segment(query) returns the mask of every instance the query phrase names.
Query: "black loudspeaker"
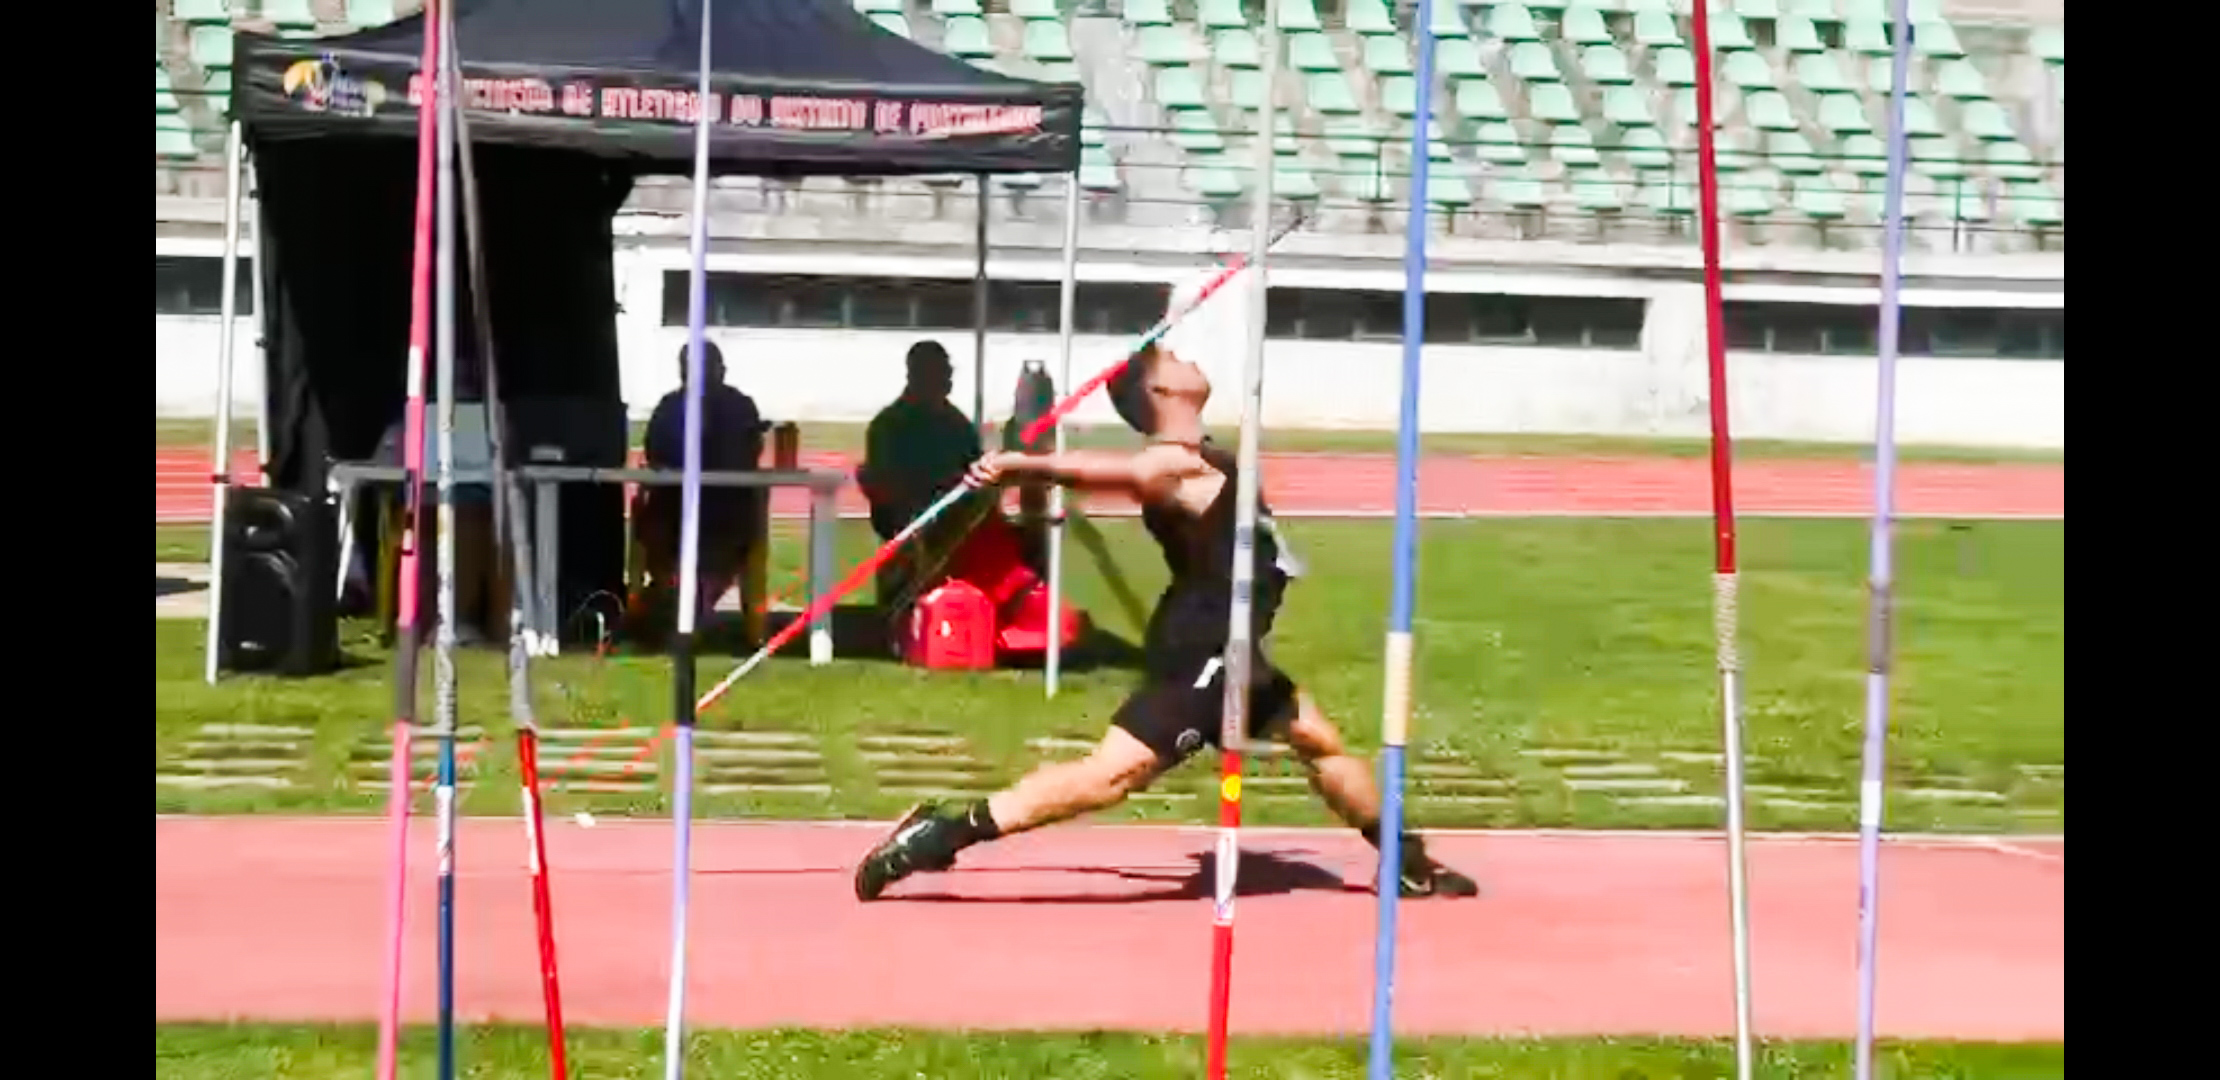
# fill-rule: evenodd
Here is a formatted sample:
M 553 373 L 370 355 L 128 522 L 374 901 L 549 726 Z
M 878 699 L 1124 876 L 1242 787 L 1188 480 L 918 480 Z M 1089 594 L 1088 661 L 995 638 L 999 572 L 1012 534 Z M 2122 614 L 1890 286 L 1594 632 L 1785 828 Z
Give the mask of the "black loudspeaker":
M 336 522 L 328 497 L 264 488 L 232 487 L 227 495 L 219 664 L 224 670 L 306 676 L 330 672 L 338 666 L 336 590 Z

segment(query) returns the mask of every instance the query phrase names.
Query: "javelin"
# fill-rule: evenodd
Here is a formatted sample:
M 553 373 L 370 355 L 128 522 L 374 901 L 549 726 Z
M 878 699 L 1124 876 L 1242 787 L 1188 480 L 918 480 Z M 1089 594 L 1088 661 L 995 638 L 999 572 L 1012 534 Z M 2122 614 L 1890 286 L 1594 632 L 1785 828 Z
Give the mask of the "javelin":
M 824 595 L 814 599 L 804 611 L 698 700 L 696 712 L 707 710 L 736 683 L 837 604 L 839 600 L 865 582 L 905 544 L 974 489 L 967 481 L 949 490 L 881 546 Z M 1247 267 L 1251 260 L 1237 255 L 1203 286 L 1192 303 L 1175 313 L 1170 313 L 1146 334 L 1125 357 L 1085 382 L 1021 431 L 1021 442 L 1031 443 L 1079 405 L 1087 396 L 1116 377 L 1133 358 L 1160 340 L 1183 315 L 1193 310 Z M 1294 230 L 1304 219 L 1299 213 L 1275 230 L 1264 246 L 1270 246 Z

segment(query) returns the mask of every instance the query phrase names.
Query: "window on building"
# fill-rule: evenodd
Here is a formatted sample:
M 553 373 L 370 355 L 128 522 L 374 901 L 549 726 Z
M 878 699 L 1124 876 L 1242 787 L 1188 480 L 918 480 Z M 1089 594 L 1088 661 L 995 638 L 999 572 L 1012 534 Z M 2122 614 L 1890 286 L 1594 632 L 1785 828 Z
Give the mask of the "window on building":
M 1908 307 L 1902 310 L 1898 341 L 1899 355 L 1925 357 L 2063 360 L 2063 310 L 2029 309 Z M 1878 349 L 1879 311 L 1876 306 L 1759 302 L 1729 302 L 1725 307 L 1730 348 L 1742 351 L 1799 354 L 1873 356 Z
M 156 255 L 156 314 L 161 315 L 221 315 L 222 260 L 218 257 L 162 255 Z M 253 314 L 252 260 L 243 256 L 236 264 L 235 289 L 236 310 L 241 315 Z

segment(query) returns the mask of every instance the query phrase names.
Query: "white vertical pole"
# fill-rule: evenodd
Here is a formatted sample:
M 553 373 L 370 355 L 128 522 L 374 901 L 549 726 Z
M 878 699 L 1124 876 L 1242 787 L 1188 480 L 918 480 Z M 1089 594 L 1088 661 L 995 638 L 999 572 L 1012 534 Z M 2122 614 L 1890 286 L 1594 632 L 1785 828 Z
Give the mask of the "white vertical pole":
M 215 439 L 211 469 L 212 501 L 209 612 L 205 641 L 204 678 L 212 686 L 218 677 L 224 583 L 225 525 L 230 480 L 230 422 L 237 294 L 236 277 L 241 191 L 241 126 L 234 120 L 227 130 L 225 149 L 226 192 L 219 309 L 220 317 Z
M 262 223 L 260 215 L 260 192 L 258 171 L 250 161 L 243 164 L 248 200 L 245 209 L 251 227 L 248 231 L 254 254 L 249 282 L 253 311 L 254 339 L 260 360 L 260 392 L 256 410 L 256 441 L 258 470 L 267 482 L 269 467 L 271 438 L 269 408 L 268 323 L 263 272 Z
M 1063 241 L 1063 273 L 1060 295 L 1060 354 L 1054 394 L 1059 397 L 1071 393 L 1071 368 L 1075 327 L 1076 270 L 1080 207 L 1080 189 L 1077 172 L 1066 175 L 1065 226 Z M 1048 541 L 1049 582 L 1047 651 L 1045 662 L 1045 695 L 1052 698 L 1058 693 L 1062 658 L 1063 588 L 1065 495 L 1061 485 L 1051 485 L 1049 495 L 1050 530 Z M 1053 449 L 1061 455 L 1066 448 L 1064 419 L 1060 415 L 1054 427 Z

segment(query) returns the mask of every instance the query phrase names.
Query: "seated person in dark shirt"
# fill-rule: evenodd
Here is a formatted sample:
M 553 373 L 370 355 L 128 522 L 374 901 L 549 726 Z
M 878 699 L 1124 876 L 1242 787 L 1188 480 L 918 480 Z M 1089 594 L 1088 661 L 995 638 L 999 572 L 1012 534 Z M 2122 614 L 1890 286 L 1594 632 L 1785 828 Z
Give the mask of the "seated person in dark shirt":
M 740 576 L 766 504 L 764 489 L 703 485 L 700 490 L 699 615 L 705 615 Z M 704 342 L 701 467 L 705 472 L 757 470 L 767 425 L 750 396 L 726 383 L 723 356 L 714 343 Z M 642 547 L 650 594 L 675 598 L 679 583 L 683 488 L 671 485 L 641 485 L 635 500 L 633 515 L 635 542 Z M 681 386 L 661 399 L 649 419 L 644 448 L 647 468 L 677 471 L 684 469 L 687 348 L 681 347 L 678 357 Z
M 857 471 L 859 484 L 869 504 L 871 525 L 882 541 L 889 540 L 935 500 L 963 482 L 968 467 L 983 454 L 980 434 L 961 410 L 949 401 L 953 374 L 949 355 L 939 343 L 927 340 L 912 345 L 906 357 L 906 382 L 901 396 L 877 413 L 867 428 L 865 459 Z M 891 603 L 906 590 L 910 577 L 939 563 L 959 524 L 977 509 L 962 505 L 949 511 L 881 572 L 878 592 L 883 603 Z

